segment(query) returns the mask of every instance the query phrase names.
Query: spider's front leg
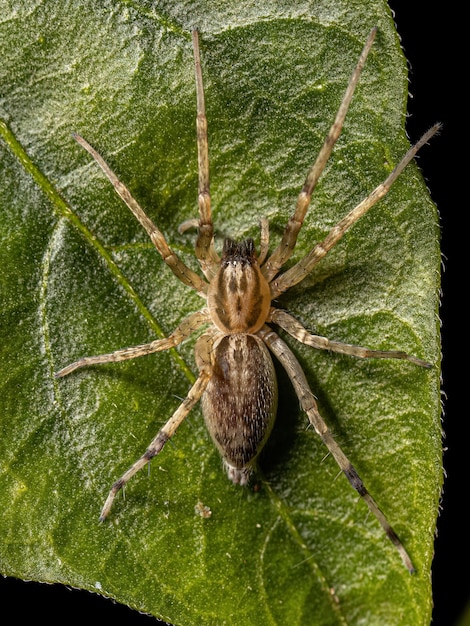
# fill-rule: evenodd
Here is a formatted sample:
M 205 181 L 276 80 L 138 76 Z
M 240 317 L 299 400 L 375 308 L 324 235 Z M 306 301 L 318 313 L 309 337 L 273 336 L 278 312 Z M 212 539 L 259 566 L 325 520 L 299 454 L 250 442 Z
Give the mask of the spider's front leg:
M 276 324 L 288 333 L 298 341 L 313 348 L 326 350 L 359 358 L 376 358 L 397 359 L 406 360 L 414 364 L 429 369 L 433 365 L 408 353 L 402 351 L 390 350 L 376 350 L 341 342 L 333 341 L 321 336 L 309 333 L 302 324 L 291 315 L 280 309 L 272 308 L 269 315 L 268 321 Z
M 329 158 L 334 146 L 340 135 L 346 115 L 362 70 L 373 43 L 377 31 L 375 27 L 370 33 L 349 82 L 334 121 L 326 137 L 315 162 L 309 172 L 297 200 L 295 211 L 287 223 L 281 242 L 263 266 L 262 273 L 270 283 L 295 250 L 297 238 L 305 218 L 313 192 Z
M 322 242 L 318 243 L 308 254 L 282 274 L 273 279 L 270 284 L 272 299 L 276 298 L 283 293 L 306 278 L 312 270 L 341 239 L 348 230 L 360 219 L 382 198 L 387 194 L 393 184 L 411 160 L 415 157 L 417 153 L 441 128 L 441 124 L 437 123 L 426 132 L 408 151 L 385 180 L 380 184 L 362 201 L 354 208 L 333 227 Z M 264 264 L 264 268 L 269 264 L 270 259 Z
M 319 413 L 314 396 L 310 389 L 302 368 L 292 352 L 282 339 L 272 330 L 265 326 L 258 334 L 284 367 L 293 385 L 302 408 L 306 413 L 311 424 L 333 457 L 351 485 L 364 500 L 383 528 L 386 534 L 395 546 L 410 573 L 415 573 L 415 568 L 405 548 L 384 514 L 368 491 L 356 470 L 334 438 L 330 430 Z
M 152 242 L 164 261 L 170 268 L 178 279 L 186 285 L 194 289 L 203 297 L 207 291 L 207 283 L 196 273 L 183 263 L 173 250 L 171 249 L 162 233 L 143 210 L 127 188 L 118 178 L 98 152 L 82 137 L 74 132 L 73 136 L 79 145 L 80 145 L 90 154 L 102 170 L 112 184 L 115 190 L 147 232 Z
M 208 128 L 205 107 L 204 89 L 200 58 L 198 30 L 193 30 L 192 37 L 194 56 L 196 85 L 197 111 L 196 125 L 197 133 L 198 163 L 198 204 L 199 208 L 198 233 L 195 250 L 195 254 L 199 261 L 204 275 L 210 280 L 216 273 L 220 260 L 214 248 L 214 231 L 212 219 L 210 189 L 208 143 Z

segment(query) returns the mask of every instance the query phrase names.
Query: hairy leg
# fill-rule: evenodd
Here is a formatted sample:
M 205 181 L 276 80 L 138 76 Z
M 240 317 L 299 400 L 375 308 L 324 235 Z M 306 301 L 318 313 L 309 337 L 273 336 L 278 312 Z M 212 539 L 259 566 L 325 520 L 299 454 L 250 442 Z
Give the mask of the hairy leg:
M 189 391 L 185 399 L 167 422 L 159 431 L 142 456 L 113 484 L 100 515 L 100 521 L 104 521 L 110 511 L 116 495 L 138 471 L 144 467 L 147 463 L 161 451 L 166 443 L 173 435 L 195 405 L 199 401 L 209 382 L 212 374 L 211 353 L 213 342 L 212 333 L 201 335 L 196 344 L 195 351 L 196 359 L 199 370 L 199 376 Z
M 390 350 L 375 350 L 355 345 L 330 340 L 324 337 L 310 333 L 305 328 L 302 324 L 291 315 L 280 309 L 272 308 L 268 321 L 276 324 L 282 328 L 298 341 L 313 348 L 335 352 L 360 358 L 375 358 L 398 359 L 406 360 L 416 365 L 427 368 L 432 368 L 431 364 L 414 356 L 402 351 Z
M 127 187 L 120 181 L 101 156 L 84 138 L 77 134 L 73 134 L 74 138 L 83 148 L 87 150 L 101 168 L 107 177 L 114 186 L 115 190 L 147 232 L 151 240 L 160 254 L 165 263 L 169 266 L 178 279 L 195 290 L 203 296 L 207 291 L 207 284 L 204 280 L 188 267 L 184 264 L 168 245 L 162 233 L 146 214 L 131 194 Z
M 188 316 L 173 332 L 168 338 L 159 339 L 149 343 L 125 348 L 106 354 L 88 357 L 84 357 L 58 371 L 55 375 L 56 378 L 63 377 L 80 368 L 85 366 L 122 361 L 135 358 L 156 352 L 167 350 L 178 345 L 202 325 L 210 322 L 209 313 L 207 309 L 203 309 Z
M 413 573 L 415 569 L 409 555 L 385 516 L 365 486 L 354 467 L 335 440 L 330 430 L 319 413 L 315 399 L 299 363 L 289 348 L 276 333 L 265 327 L 259 335 L 284 367 L 294 387 L 302 408 L 307 415 L 310 422 L 348 480 L 351 485 L 366 503 L 383 528 L 386 534 L 395 546 L 408 570 Z
M 263 267 L 262 271 L 268 282 L 272 280 L 290 257 L 295 247 L 298 235 L 307 212 L 314 189 L 336 142 L 340 135 L 347 112 L 362 70 L 374 40 L 376 32 L 376 27 L 370 33 L 350 80 L 335 119 L 327 135 L 314 164 L 308 174 L 297 201 L 296 210 L 288 222 L 281 241 L 279 245 L 268 259 Z

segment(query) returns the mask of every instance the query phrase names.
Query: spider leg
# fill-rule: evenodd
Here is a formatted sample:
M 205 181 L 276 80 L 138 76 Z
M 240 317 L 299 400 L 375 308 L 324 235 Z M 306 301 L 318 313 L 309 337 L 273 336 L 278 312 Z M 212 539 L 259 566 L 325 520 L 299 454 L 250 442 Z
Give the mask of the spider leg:
M 355 345 L 333 341 L 321 336 L 309 333 L 301 323 L 285 311 L 280 309 L 272 308 L 268 321 L 275 323 L 282 328 L 298 341 L 313 348 L 330 351 L 360 358 L 375 358 L 398 359 L 406 360 L 416 365 L 427 368 L 432 368 L 431 364 L 414 356 L 402 351 L 388 350 L 375 350 Z
M 109 513 L 116 495 L 138 471 L 144 467 L 147 463 L 161 451 L 166 443 L 173 435 L 203 394 L 210 380 L 212 373 L 211 351 L 213 346 L 213 336 L 209 333 L 203 335 L 196 341 L 195 352 L 196 360 L 199 371 L 198 377 L 185 398 L 173 415 L 159 431 L 142 456 L 114 483 L 104 504 L 100 516 L 100 521 L 104 521 Z
M 281 242 L 266 262 L 262 269 L 263 274 L 269 282 L 274 278 L 284 264 L 290 257 L 295 247 L 298 235 L 308 209 L 313 191 L 323 170 L 335 144 L 340 135 L 347 112 L 362 70 L 374 40 L 378 28 L 374 28 L 370 33 L 349 82 L 335 119 L 327 135 L 315 162 L 307 176 L 303 187 L 298 197 L 295 211 L 287 223 Z
M 260 253 L 258 259 L 258 264 L 261 266 L 264 262 L 268 254 L 269 248 L 269 221 L 265 218 L 260 219 Z
M 179 280 L 190 287 L 196 290 L 199 294 L 204 296 L 207 291 L 207 283 L 199 276 L 182 262 L 179 258 L 168 245 L 162 233 L 146 214 L 131 194 L 127 188 L 117 177 L 97 151 L 82 137 L 74 132 L 73 137 L 82 147 L 87 150 L 101 168 L 114 187 L 116 191 L 144 228 L 164 261 L 170 268 Z
M 148 447 L 145 453 L 113 484 L 109 494 L 105 502 L 100 515 L 100 521 L 104 521 L 109 513 L 116 495 L 138 471 L 144 467 L 148 462 L 160 452 L 166 443 L 173 435 L 195 405 L 201 397 L 210 379 L 210 375 L 205 371 L 201 371 L 195 383 L 191 388 L 183 402 L 164 426 L 159 431 Z
M 199 212 L 198 233 L 195 250 L 195 254 L 199 261 L 204 274 L 209 280 L 216 274 L 220 261 L 214 247 L 214 232 L 211 209 L 209 170 L 208 143 L 208 128 L 205 107 L 204 90 L 200 58 L 198 30 L 193 30 L 192 35 L 195 69 L 197 105 L 197 116 L 196 121 L 198 156 L 198 176 L 199 180 L 198 199 Z
M 178 326 L 169 337 L 153 341 L 149 343 L 125 348 L 106 354 L 82 358 L 77 361 L 70 364 L 59 371 L 55 375 L 56 378 L 63 377 L 80 368 L 86 366 L 114 362 L 118 362 L 139 357 L 153 353 L 170 349 L 178 345 L 202 325 L 210 322 L 210 317 L 207 309 L 203 309 L 186 317 Z
M 386 534 L 395 546 L 410 574 L 416 571 L 409 555 L 384 514 L 368 491 L 355 469 L 334 438 L 330 430 L 319 413 L 315 399 L 300 365 L 292 352 L 279 336 L 266 326 L 258 334 L 284 367 L 294 387 L 302 408 L 306 413 L 311 424 L 324 443 L 351 485 L 364 500 L 373 514 L 378 520 Z
M 441 124 L 437 123 L 424 134 L 415 145 L 410 148 L 402 159 L 386 179 L 379 185 L 361 202 L 333 227 L 324 240 L 316 245 L 307 255 L 292 267 L 270 283 L 272 298 L 276 298 L 282 293 L 305 278 L 313 268 L 343 236 L 347 230 L 366 214 L 368 210 L 387 194 L 392 185 L 421 147 L 427 143 L 441 128 Z

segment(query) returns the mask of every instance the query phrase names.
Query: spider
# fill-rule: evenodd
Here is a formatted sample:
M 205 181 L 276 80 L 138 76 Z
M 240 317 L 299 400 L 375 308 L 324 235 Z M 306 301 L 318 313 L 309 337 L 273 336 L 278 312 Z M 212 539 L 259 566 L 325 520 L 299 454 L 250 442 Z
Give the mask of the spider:
M 209 183 L 208 137 L 198 31 L 192 32 L 197 98 L 198 200 L 199 218 L 181 224 L 180 233 L 192 226 L 199 228 L 194 250 L 204 277 L 190 269 L 172 250 L 162 234 L 102 158 L 86 140 L 75 134 L 76 141 L 89 152 L 113 185 L 116 191 L 146 230 L 161 257 L 180 281 L 197 292 L 205 302 L 204 307 L 186 317 L 168 337 L 145 344 L 121 349 L 108 354 L 82 358 L 57 372 L 56 377 L 62 377 L 84 366 L 127 360 L 172 348 L 178 345 L 204 324 L 207 328 L 196 342 L 194 354 L 199 374 L 182 403 L 156 435 L 142 456 L 113 484 L 100 515 L 101 522 L 108 516 L 116 495 L 139 470 L 158 454 L 200 399 L 207 428 L 222 457 L 229 478 L 234 484 L 247 485 L 259 454 L 271 431 L 277 410 L 277 383 L 271 352 L 286 370 L 304 412 L 351 485 L 364 500 L 398 551 L 409 572 L 416 571 L 408 553 L 321 416 L 305 375 L 292 351 L 270 326 L 278 326 L 298 341 L 311 347 L 361 358 L 404 359 L 420 367 L 429 368 L 429 363 L 401 351 L 375 350 L 330 340 L 310 333 L 290 313 L 270 305 L 273 300 L 303 280 L 354 223 L 360 219 L 388 190 L 417 152 L 439 130 L 439 123 L 432 127 L 405 155 L 389 176 L 333 228 L 322 242 L 316 244 L 308 254 L 282 274 L 281 269 L 292 255 L 313 191 L 338 138 L 360 74 L 376 35 L 376 27 L 370 33 L 349 82 L 333 124 L 299 194 L 294 214 L 287 223 L 281 241 L 272 253 L 268 255 L 269 231 L 267 220 L 262 220 L 260 226 L 260 250 L 258 255 L 252 238 L 237 242 L 225 238 L 221 258 L 215 250 Z

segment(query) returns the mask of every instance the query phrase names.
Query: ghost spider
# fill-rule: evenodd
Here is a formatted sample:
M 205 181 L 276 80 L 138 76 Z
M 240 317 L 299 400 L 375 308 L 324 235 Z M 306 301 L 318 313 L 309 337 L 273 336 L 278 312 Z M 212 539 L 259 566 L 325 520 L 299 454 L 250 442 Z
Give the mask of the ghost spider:
M 278 273 L 292 254 L 315 187 L 341 130 L 352 96 L 376 33 L 375 28 L 370 34 L 352 75 L 333 124 L 299 194 L 295 211 L 286 226 L 281 241 L 269 257 L 267 220 L 262 220 L 260 252 L 258 256 L 252 238 L 238 243 L 230 239 L 225 240 L 221 259 L 215 250 L 209 186 L 208 136 L 197 30 L 193 34 L 197 105 L 197 133 L 199 188 L 198 200 L 199 218 L 182 224 L 180 232 L 195 224 L 198 228 L 195 250 L 204 278 L 187 267 L 169 247 L 164 237 L 97 152 L 80 135 L 74 137 L 93 157 L 129 208 L 148 233 L 157 250 L 178 279 L 198 293 L 206 301 L 206 306 L 185 318 L 169 337 L 102 355 L 82 358 L 59 371 L 55 376 L 62 377 L 83 366 L 122 361 L 175 347 L 203 325 L 209 326 L 196 342 L 195 356 L 199 374 L 183 402 L 157 434 L 143 455 L 114 483 L 102 509 L 100 521 L 108 516 L 116 494 L 144 466 L 159 453 L 197 402 L 201 400 L 206 425 L 215 444 L 220 452 L 229 478 L 242 486 L 247 483 L 258 455 L 270 433 L 277 409 L 277 386 L 271 351 L 285 368 L 308 419 L 352 486 L 365 501 L 396 548 L 409 571 L 414 572 L 414 566 L 403 545 L 320 415 L 315 400 L 299 363 L 287 345 L 268 325 L 277 325 L 300 342 L 312 347 L 362 358 L 382 358 L 403 359 L 427 369 L 431 364 L 404 352 L 375 350 L 334 341 L 310 333 L 287 312 L 271 306 L 271 301 L 303 280 L 352 225 L 358 220 L 383 196 L 417 152 L 437 131 L 439 126 L 435 125 L 408 151 L 390 175 L 332 229 L 325 239 L 283 274 Z

